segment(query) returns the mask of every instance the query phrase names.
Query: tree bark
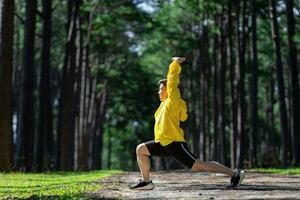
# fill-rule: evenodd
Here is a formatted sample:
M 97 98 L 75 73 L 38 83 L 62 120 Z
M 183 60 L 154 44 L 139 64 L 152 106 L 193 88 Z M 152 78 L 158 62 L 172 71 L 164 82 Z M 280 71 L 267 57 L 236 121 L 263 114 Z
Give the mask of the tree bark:
M 257 161 L 257 134 L 258 130 L 257 123 L 257 115 L 258 111 L 257 102 L 257 81 L 258 77 L 257 70 L 258 72 L 257 55 L 257 47 L 256 43 L 257 39 L 256 28 L 256 0 L 251 0 L 251 21 L 252 41 L 252 46 L 251 50 L 252 56 L 251 80 L 251 91 L 250 96 L 251 104 L 250 102 L 251 107 L 250 111 L 251 115 L 251 145 L 251 166 L 255 168 Z
M 82 162 L 83 154 L 82 156 L 83 148 L 82 140 L 83 136 L 83 128 L 82 124 L 83 118 L 82 116 L 83 112 L 83 108 L 82 103 L 84 102 L 82 99 L 83 95 L 81 94 L 83 93 L 82 88 L 85 88 L 85 77 L 82 75 L 85 75 L 85 69 L 83 63 L 83 56 L 84 52 L 83 41 L 83 33 L 82 28 L 80 28 L 82 24 L 82 20 L 80 15 L 79 15 L 76 21 L 76 27 L 80 27 L 76 29 L 77 33 L 76 38 L 79 44 L 79 48 L 76 49 L 76 61 L 77 65 L 75 71 L 75 78 L 74 82 L 75 86 L 75 102 L 76 100 L 75 107 L 75 128 L 74 132 L 75 136 L 74 141 L 74 171 L 78 171 L 82 170 Z
M 83 125 L 84 131 L 83 143 L 84 147 L 83 151 L 84 159 L 84 163 L 83 167 L 86 171 L 88 168 L 89 148 L 86 148 L 87 146 L 90 147 L 89 143 L 91 135 L 91 132 L 89 131 L 88 122 L 90 111 L 89 113 L 91 95 L 92 89 L 92 78 L 90 74 L 90 70 L 88 64 L 88 46 L 85 46 L 84 49 L 84 62 L 83 60 L 86 70 L 86 82 L 85 87 L 86 85 L 84 97 L 85 101 L 84 106 L 84 119 L 85 117 L 84 123 L 84 127 Z
M 23 29 L 19 28 L 22 26 L 20 19 L 16 18 L 15 19 L 14 29 L 15 34 L 14 43 L 14 61 L 13 66 L 14 64 L 13 71 L 13 117 L 15 112 L 16 121 L 16 125 L 15 123 L 16 129 L 15 131 L 16 137 L 14 152 L 14 165 L 13 169 L 17 168 L 16 164 L 18 163 L 20 156 L 20 142 L 21 136 L 20 138 L 21 133 L 20 133 L 21 111 L 21 100 L 20 102 L 22 91 L 22 82 L 23 78 L 21 59 L 22 61 L 21 44 L 21 30 Z M 16 12 L 18 5 L 15 5 L 15 12 Z
M 51 52 L 50 54 L 51 46 L 51 42 L 52 22 L 51 18 L 52 12 L 52 0 L 43 0 L 43 19 L 42 58 L 42 66 L 40 77 L 40 81 L 39 96 L 40 100 L 39 107 L 39 121 L 37 137 L 37 143 L 38 147 L 37 154 L 37 169 L 40 171 L 51 168 L 53 160 L 53 142 L 54 134 L 53 136 L 52 115 L 52 106 L 51 95 L 52 93 L 50 81 L 51 73 Z
M 195 80 L 191 80 L 190 86 L 191 96 L 191 103 L 190 101 L 191 107 L 191 128 L 192 126 L 191 130 L 193 134 L 193 150 L 194 154 L 198 157 L 200 156 L 200 150 L 199 143 L 200 135 L 197 126 L 197 111 L 196 113 L 197 107 L 197 94 L 194 88 L 197 88 L 197 83 Z M 197 64 L 199 57 L 199 50 L 194 50 L 193 53 L 193 62 L 191 70 L 191 74 L 196 73 L 197 69 Z
M 245 49 L 246 43 L 245 38 L 246 16 L 246 1 L 243 1 L 242 24 L 242 32 L 240 35 L 239 26 L 239 14 L 240 1 L 238 1 L 237 8 L 237 53 L 238 51 L 236 66 L 237 73 L 236 75 L 238 84 L 237 87 L 238 102 L 237 111 L 237 129 L 238 133 L 237 138 L 237 165 L 240 169 L 241 168 L 243 167 L 244 155 L 244 151 L 245 123 L 245 92 L 244 85 L 245 69 L 244 71 L 245 65 Z
M 223 164 L 225 164 L 226 160 L 226 145 L 225 124 L 225 83 L 226 63 L 226 37 L 224 27 L 224 25 L 226 22 L 224 14 L 224 8 L 223 6 L 220 22 L 220 30 L 221 34 L 220 39 L 220 60 L 219 58 L 220 63 L 218 72 L 219 76 L 218 85 L 219 90 L 218 95 L 218 105 L 219 109 L 218 118 L 218 132 L 219 134 L 218 139 L 219 143 L 218 144 L 219 148 L 219 152 L 218 153 L 220 157 L 219 161 Z
M 85 64 L 84 61 L 85 52 L 85 48 L 83 44 L 83 36 L 84 38 L 83 30 L 80 28 L 77 30 L 77 34 L 79 38 L 79 47 L 77 51 L 78 53 L 77 57 L 78 61 L 78 71 L 80 71 L 80 73 L 78 73 L 79 82 L 78 83 L 78 89 L 79 97 L 78 95 L 79 100 L 78 103 L 79 111 L 78 115 L 79 119 L 78 134 L 78 165 L 78 170 L 84 170 L 85 158 L 84 148 L 85 148 L 84 142 L 85 132 L 86 131 L 84 126 L 86 118 L 85 117 L 85 107 L 86 101 L 85 97 L 87 77 L 86 76 L 87 72 L 86 74 L 87 69 Z M 77 22 L 79 23 L 78 26 L 79 28 L 81 25 L 82 21 L 81 16 L 80 16 Z
M 288 39 L 288 61 L 291 78 L 290 86 L 292 91 L 291 110 L 292 114 L 291 121 L 291 131 L 293 138 L 293 152 L 294 158 L 293 160 L 295 165 L 300 165 L 300 123 L 299 92 L 299 86 L 297 58 L 297 49 L 295 41 L 295 20 L 293 11 L 294 5 L 294 1 L 292 0 L 285 0 L 286 8 L 287 21 Z
M 203 148 L 204 154 L 204 160 L 206 160 L 209 158 L 210 150 L 209 145 L 210 131 L 209 124 L 210 120 L 209 103 L 209 97 L 210 91 L 209 93 L 210 86 L 209 82 L 210 76 L 210 72 L 209 53 L 209 44 L 208 27 L 206 24 L 203 28 L 203 38 L 204 42 L 203 47 L 204 45 L 203 53 L 204 57 L 203 61 L 204 69 L 203 73 L 204 75 L 204 87 L 203 106 L 203 111 L 205 118 L 203 122 L 203 125 L 205 133 L 204 144 L 202 148 Z
M 202 33 L 199 33 L 200 35 L 198 43 L 199 43 L 198 49 L 199 47 L 200 56 L 198 60 L 199 73 L 200 81 L 200 87 L 198 88 L 201 88 L 199 92 L 200 102 L 199 113 L 200 117 L 199 126 L 199 137 L 199 158 L 200 160 L 204 160 L 206 159 L 205 154 L 206 156 L 206 138 L 207 134 L 206 123 L 207 118 L 206 111 L 206 92 L 207 82 L 206 69 L 207 67 L 205 63 L 205 59 L 207 59 L 206 54 L 205 44 L 207 39 L 207 29 L 206 25 L 202 25 Z
M 269 81 L 271 82 L 267 84 L 266 94 L 268 104 L 266 112 L 267 114 L 267 119 L 268 123 L 267 123 L 269 128 L 267 130 L 267 142 L 266 140 L 267 148 L 268 158 L 271 162 L 273 159 L 274 155 L 276 155 L 276 151 L 275 134 L 275 128 L 274 120 L 275 122 L 274 111 L 274 82 L 273 78 Z
M 108 146 L 107 161 L 107 168 L 110 169 L 111 167 L 111 160 L 112 146 L 111 132 L 109 129 L 108 134 Z
M 60 105 L 59 123 L 58 127 L 59 139 L 59 151 L 58 153 L 60 157 L 59 164 L 61 170 L 74 170 L 74 126 L 75 120 L 74 116 L 75 112 L 74 85 L 74 79 L 76 64 L 76 48 L 75 44 L 76 32 L 76 22 L 79 9 L 79 1 L 74 1 L 68 0 L 68 17 L 67 30 L 68 36 L 66 46 L 65 61 L 63 71 Z
M 234 34 L 232 30 L 234 30 L 233 24 L 232 13 L 232 5 L 230 2 L 228 10 L 228 54 L 230 70 L 230 86 L 231 104 L 231 108 L 232 112 L 231 117 L 232 118 L 231 125 L 230 144 L 230 152 L 231 164 L 231 168 L 235 168 L 236 166 L 237 145 L 236 141 L 237 135 L 237 99 L 236 90 L 235 77 L 234 64 L 235 66 L 234 59 L 234 51 L 233 34 Z
M 195 118 L 196 116 L 195 123 L 195 138 L 197 137 L 198 140 L 196 140 L 199 151 L 199 159 L 201 160 L 205 159 L 203 158 L 204 154 L 203 149 L 204 135 L 203 126 L 204 116 L 205 118 L 203 111 L 203 92 L 204 94 L 203 88 L 204 84 L 203 69 L 203 62 L 202 58 L 203 58 L 202 52 L 203 46 L 202 44 L 203 38 L 201 31 L 197 32 L 197 44 L 198 44 L 196 52 L 195 50 L 196 62 L 194 62 L 195 66 L 195 72 L 199 78 L 200 79 L 196 79 L 195 84 L 198 89 L 194 92 L 195 98 Z
M 215 34 L 214 37 L 214 48 L 213 53 L 214 71 L 214 75 L 213 80 L 214 90 L 213 94 L 214 98 L 213 110 L 214 110 L 213 120 L 214 126 L 214 153 L 213 160 L 219 161 L 219 154 L 218 154 L 220 146 L 219 148 L 218 143 L 218 133 L 219 115 L 218 96 L 218 91 L 219 93 L 218 86 L 218 56 L 217 58 L 218 50 L 218 44 L 219 38 L 217 34 Z
M 13 59 L 12 61 L 13 53 L 13 49 L 14 15 L 14 9 L 15 5 L 14 0 L 1 0 L 0 3 L 0 97 L 0 139 L 0 171 L 7 171 L 11 169 L 13 160 L 13 148 L 12 117 L 12 77 Z
M 270 7 L 270 11 L 272 30 L 273 43 L 275 51 L 276 59 L 276 72 L 278 84 L 278 88 L 280 105 L 280 109 L 281 129 L 282 151 L 282 163 L 285 168 L 289 162 L 289 154 L 291 153 L 290 148 L 290 143 L 291 145 L 289 130 L 287 120 L 287 112 L 285 100 L 285 90 L 283 74 L 283 67 L 281 57 L 280 34 L 279 36 L 277 17 L 276 5 L 274 0 L 269 0 Z
M 101 169 L 102 165 L 102 155 L 103 135 L 103 130 L 104 132 L 103 125 L 105 120 L 107 95 L 107 88 L 106 90 L 107 81 L 105 81 L 104 84 L 102 91 L 97 95 L 96 100 L 96 116 L 95 121 L 96 125 L 94 130 L 93 151 L 93 158 L 94 160 L 93 165 L 93 169 Z
M 36 20 L 37 0 L 26 0 L 25 19 L 24 51 L 23 56 L 24 75 L 23 73 L 24 81 L 22 87 L 22 91 L 23 93 L 21 99 L 22 108 L 21 113 L 21 121 L 20 125 L 21 137 L 20 151 L 21 149 L 20 158 L 20 163 L 17 165 L 22 168 L 25 167 L 25 171 L 31 171 L 32 167 L 33 159 L 34 133 L 34 98 L 33 94 L 34 74 L 34 68 L 35 64 L 34 60 L 35 50 L 35 34 Z

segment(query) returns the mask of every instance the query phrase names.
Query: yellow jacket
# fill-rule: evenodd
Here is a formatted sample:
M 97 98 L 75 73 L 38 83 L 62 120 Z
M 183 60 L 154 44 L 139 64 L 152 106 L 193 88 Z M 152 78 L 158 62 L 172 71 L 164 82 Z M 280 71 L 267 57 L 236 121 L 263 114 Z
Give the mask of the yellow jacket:
M 187 113 L 187 109 L 185 101 L 181 99 L 180 91 L 178 87 L 179 83 L 179 75 L 181 71 L 181 66 L 174 60 L 169 66 L 167 77 L 167 88 L 168 98 L 162 102 L 157 110 L 154 115 L 155 119 L 154 133 L 155 135 L 155 142 L 160 142 L 164 147 L 174 141 L 185 141 L 184 136 L 184 132 L 179 126 L 181 121 L 185 121 L 188 117 Z

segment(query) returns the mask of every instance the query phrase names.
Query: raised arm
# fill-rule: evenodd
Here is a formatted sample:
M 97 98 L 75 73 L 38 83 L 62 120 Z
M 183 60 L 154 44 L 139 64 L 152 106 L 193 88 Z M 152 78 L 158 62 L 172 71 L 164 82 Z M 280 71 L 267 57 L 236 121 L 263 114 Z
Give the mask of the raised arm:
M 179 84 L 179 75 L 181 71 L 181 67 L 178 61 L 173 61 L 169 66 L 167 77 L 167 88 L 168 96 L 169 100 L 174 101 L 175 101 L 181 98 L 180 93 L 178 86 Z

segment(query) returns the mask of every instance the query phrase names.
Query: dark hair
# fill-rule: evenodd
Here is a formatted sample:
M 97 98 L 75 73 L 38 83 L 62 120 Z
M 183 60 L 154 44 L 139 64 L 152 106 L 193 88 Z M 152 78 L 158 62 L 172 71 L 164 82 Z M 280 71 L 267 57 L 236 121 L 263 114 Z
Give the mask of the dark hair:
M 167 79 L 162 79 L 161 80 L 160 79 L 158 83 L 159 85 L 162 84 L 165 86 L 167 85 Z

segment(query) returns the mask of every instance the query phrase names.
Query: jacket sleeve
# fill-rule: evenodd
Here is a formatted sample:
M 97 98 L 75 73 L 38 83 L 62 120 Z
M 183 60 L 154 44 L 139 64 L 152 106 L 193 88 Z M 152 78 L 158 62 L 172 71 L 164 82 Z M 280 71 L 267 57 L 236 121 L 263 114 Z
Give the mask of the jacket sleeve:
M 179 63 L 175 61 L 173 61 L 169 66 L 167 77 L 167 87 L 168 97 L 170 101 L 175 101 L 181 99 L 180 92 L 178 87 L 179 83 L 179 75 L 181 71 L 181 67 Z
M 180 115 L 180 121 L 182 122 L 186 121 L 186 120 L 188 117 L 186 103 L 183 101 L 182 100 Z

